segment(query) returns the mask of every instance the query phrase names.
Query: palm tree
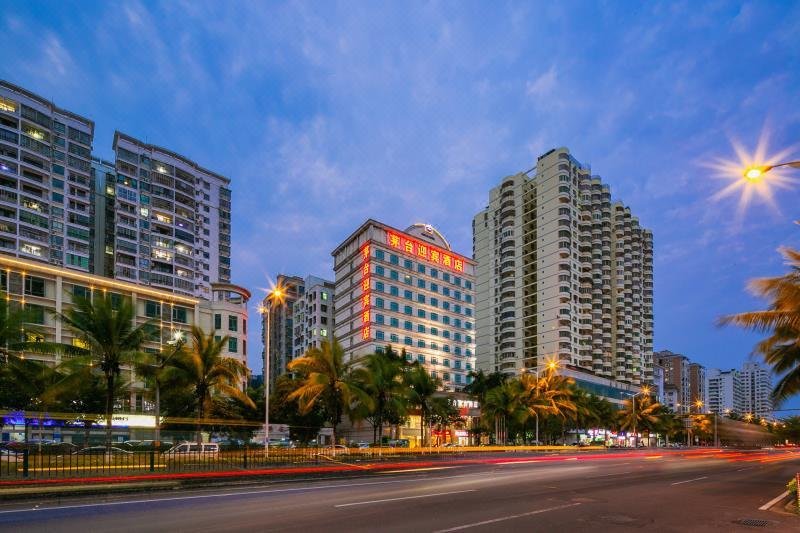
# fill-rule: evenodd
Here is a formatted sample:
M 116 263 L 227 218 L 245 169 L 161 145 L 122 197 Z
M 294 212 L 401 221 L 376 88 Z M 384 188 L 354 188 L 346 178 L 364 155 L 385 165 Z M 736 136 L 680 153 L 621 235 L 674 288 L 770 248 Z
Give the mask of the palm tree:
M 40 446 L 42 438 L 42 414 L 57 405 L 60 390 L 59 385 L 64 380 L 64 374 L 58 369 L 40 361 L 30 359 L 13 354 L 8 354 L 5 371 L 16 389 L 17 403 L 14 408 L 25 410 L 33 409 L 37 412 Z M 25 417 L 25 440 L 29 441 L 28 430 L 29 425 L 27 415 Z
M 723 325 L 732 324 L 751 330 L 770 335 L 755 346 L 755 351 L 761 354 L 774 373 L 782 376 L 773 390 L 773 398 L 778 403 L 793 395 L 800 393 L 800 251 L 782 247 L 781 252 L 791 270 L 782 276 L 752 280 L 749 285 L 750 291 L 767 300 L 770 304 L 766 310 L 741 313 L 722 317 L 719 322 Z
M 215 332 L 207 334 L 197 326 L 192 326 L 190 336 L 190 343 L 188 347 L 181 347 L 173 360 L 174 370 L 170 370 L 172 377 L 187 384 L 191 389 L 197 405 L 197 442 L 202 442 L 202 424 L 207 414 L 211 412 L 215 396 L 220 396 L 237 400 L 250 407 L 255 407 L 254 403 L 238 386 L 247 372 L 246 367 L 239 361 L 221 354 L 228 341 L 228 336 L 215 338 Z
M 521 403 L 521 390 L 519 381 L 515 380 L 505 382 L 499 386 L 493 388 L 486 393 L 485 400 L 481 407 L 481 413 L 484 414 L 494 422 L 495 443 L 505 445 L 508 443 L 508 432 L 507 428 L 509 420 L 524 418 L 524 407 Z
M 160 403 L 161 390 L 162 386 L 167 382 L 171 374 L 174 374 L 174 366 L 175 358 L 183 352 L 184 342 L 182 339 L 171 344 L 167 344 L 161 351 L 153 353 L 146 353 L 136 362 L 135 366 L 137 375 L 153 384 L 154 391 L 155 413 L 155 445 L 160 446 L 161 414 Z
M 82 351 L 91 362 L 98 365 L 102 372 L 105 380 L 105 397 L 106 446 L 111 447 L 112 419 L 117 379 L 120 375 L 123 364 L 132 364 L 136 358 L 140 356 L 143 344 L 153 336 L 151 322 L 136 326 L 134 322 L 136 314 L 133 304 L 126 297 L 118 301 L 104 293 L 94 295 L 92 299 L 75 298 L 72 307 L 64 312 L 56 314 L 57 319 L 64 323 L 86 346 Z
M 383 428 L 386 423 L 400 423 L 407 411 L 407 404 L 405 394 L 405 387 L 403 383 L 404 361 L 395 355 L 390 346 L 385 351 L 367 355 L 362 361 L 362 365 L 354 371 L 354 376 L 370 400 L 367 404 L 362 404 L 363 414 L 373 424 L 373 442 L 377 442 L 383 436 Z
M 523 374 L 520 379 L 521 396 L 520 400 L 528 416 L 533 416 L 538 419 L 543 416 L 553 416 L 564 420 L 577 414 L 578 408 L 573 400 L 574 388 L 574 380 L 560 375 L 553 370 L 549 370 L 539 377 L 529 373 Z
M 430 424 L 433 405 L 432 403 L 434 395 L 441 386 L 441 381 L 437 378 L 432 377 L 425 368 L 416 362 L 412 367 L 405 375 L 408 398 L 409 405 L 419 409 L 421 417 L 421 428 L 422 444 L 423 446 L 427 443 L 425 427 Z
M 619 423 L 620 429 L 627 431 L 631 430 L 651 432 L 657 430 L 661 423 L 663 406 L 654 400 L 651 396 L 646 395 L 638 399 L 634 397 L 623 402 L 623 407 L 619 412 Z M 634 434 L 635 443 L 638 447 L 638 436 Z
M 287 366 L 288 370 L 299 374 L 303 384 L 286 397 L 291 401 L 296 400 L 302 414 L 308 414 L 316 405 L 321 404 L 328 420 L 331 424 L 334 444 L 336 443 L 337 427 L 341 422 L 343 415 L 351 412 L 356 404 L 369 404 L 371 400 L 355 379 L 348 364 L 344 363 L 344 352 L 338 340 L 334 339 L 330 342 L 322 343 L 321 347 L 312 347 L 301 357 L 290 362 Z
M 85 353 L 79 348 L 64 344 L 44 341 L 44 333 L 34 323 L 34 318 L 30 310 L 20 306 L 15 302 L 10 301 L 2 291 L 0 291 L 0 358 L 6 363 L 10 354 L 18 354 L 22 352 L 29 352 L 48 355 L 62 354 L 69 355 L 81 355 Z

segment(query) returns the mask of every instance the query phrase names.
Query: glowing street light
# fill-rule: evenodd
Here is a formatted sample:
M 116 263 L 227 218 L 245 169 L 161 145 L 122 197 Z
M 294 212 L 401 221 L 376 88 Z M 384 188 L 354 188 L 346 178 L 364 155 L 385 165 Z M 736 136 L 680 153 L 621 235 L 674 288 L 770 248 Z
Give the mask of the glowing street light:
M 286 288 L 282 286 L 278 285 L 268 292 L 263 304 L 258 307 L 258 312 L 265 317 L 265 350 L 264 373 L 265 399 L 265 433 L 264 438 L 265 454 L 268 458 L 269 440 L 269 405 L 270 365 L 270 316 L 272 307 L 276 304 L 281 305 L 285 302 L 286 294 Z
M 756 165 L 745 167 L 744 174 L 745 178 L 752 180 L 759 180 L 768 172 L 775 168 L 784 167 L 786 166 L 796 168 L 800 168 L 800 160 L 770 165 Z

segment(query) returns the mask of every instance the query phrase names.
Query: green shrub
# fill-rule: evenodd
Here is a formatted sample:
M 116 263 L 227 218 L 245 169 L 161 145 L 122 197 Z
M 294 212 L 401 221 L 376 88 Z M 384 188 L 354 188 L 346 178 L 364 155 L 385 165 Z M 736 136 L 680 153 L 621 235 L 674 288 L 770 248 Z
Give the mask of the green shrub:
M 796 499 L 798 489 L 797 478 L 795 477 L 786 485 L 787 489 L 791 495 L 792 494 Z

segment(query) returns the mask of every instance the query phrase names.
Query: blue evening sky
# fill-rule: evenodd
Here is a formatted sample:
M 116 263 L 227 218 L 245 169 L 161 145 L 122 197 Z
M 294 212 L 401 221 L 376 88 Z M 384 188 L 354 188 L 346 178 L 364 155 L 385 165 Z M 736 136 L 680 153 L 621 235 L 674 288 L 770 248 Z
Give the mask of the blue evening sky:
M 252 289 L 257 300 L 278 272 L 332 276 L 330 251 L 369 216 L 401 228 L 421 220 L 437 226 L 461 253 L 471 253 L 471 219 L 487 202 L 488 192 L 502 177 L 534 166 L 537 154 L 562 145 L 611 184 L 613 195 L 628 204 L 655 238 L 655 348 L 681 352 L 708 366 L 735 367 L 747 358 L 758 336 L 713 325 L 717 316 L 761 305 L 744 290 L 747 279 L 785 271 L 777 249 L 781 244 L 800 246 L 799 188 L 780 190 L 772 205 L 756 199 L 743 211 L 735 194 L 714 202 L 710 198 L 727 184 L 702 164 L 716 158 L 734 159 L 733 140 L 752 151 L 762 132 L 770 133 L 769 148 L 800 159 L 800 3 L 784 1 L 560 2 L 246 2 L 242 1 L 92 2 L 5 1 L 0 12 L 0 76 L 96 121 L 95 154 L 109 158 L 114 128 L 178 152 L 233 179 L 233 280 Z M 251 327 L 250 366 L 261 369 L 258 327 Z

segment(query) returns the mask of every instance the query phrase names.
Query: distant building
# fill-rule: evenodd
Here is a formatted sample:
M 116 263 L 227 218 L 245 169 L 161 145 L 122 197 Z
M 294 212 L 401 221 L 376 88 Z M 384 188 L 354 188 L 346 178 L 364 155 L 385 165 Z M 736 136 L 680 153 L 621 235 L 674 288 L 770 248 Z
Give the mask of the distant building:
M 752 414 L 757 418 L 772 418 L 773 404 L 771 399 L 772 387 L 772 382 L 769 370 L 762 365 L 756 362 L 744 362 L 740 373 L 742 385 L 743 401 L 743 407 L 745 414 Z
M 334 282 L 314 276 L 308 276 L 303 281 L 304 292 L 295 302 L 293 308 L 293 328 L 292 359 L 301 357 L 310 347 L 320 347 L 323 342 L 329 342 L 333 339 L 334 317 Z
M 700 413 L 707 412 L 707 404 L 708 402 L 706 384 L 706 368 L 698 363 L 689 363 L 689 402 L 691 412 Z
M 719 369 L 709 369 L 707 373 L 707 385 L 708 403 L 709 411 L 720 414 L 731 414 L 729 413 L 742 414 L 745 412 L 743 382 L 739 371 L 732 369 L 724 371 Z
M 653 394 L 658 402 L 663 404 L 665 401 L 665 383 L 664 368 L 659 365 L 654 363 L 653 366 Z
M 271 302 L 267 295 L 262 302 L 262 309 L 269 309 L 269 311 L 262 314 L 261 320 L 262 332 L 262 359 L 264 363 L 264 369 L 269 368 L 269 382 L 270 390 L 274 389 L 277 378 L 287 372 L 286 366 L 291 361 L 294 354 L 293 348 L 294 330 L 294 305 L 304 294 L 304 280 L 297 276 L 278 274 L 276 281 L 276 286 L 281 287 L 284 293 L 284 297 L 281 303 Z M 267 357 L 266 350 L 269 345 L 269 356 Z M 269 343 L 267 343 L 267 334 L 269 334 Z M 267 320 L 269 320 L 269 325 L 267 328 Z
M 669 396 L 671 404 L 669 406 L 674 412 L 685 414 L 689 412 L 689 405 L 691 400 L 690 387 L 689 359 L 684 355 L 675 353 L 668 350 L 664 350 L 654 353 L 654 361 L 660 366 L 664 368 L 664 374 L 665 390 L 669 390 Z

